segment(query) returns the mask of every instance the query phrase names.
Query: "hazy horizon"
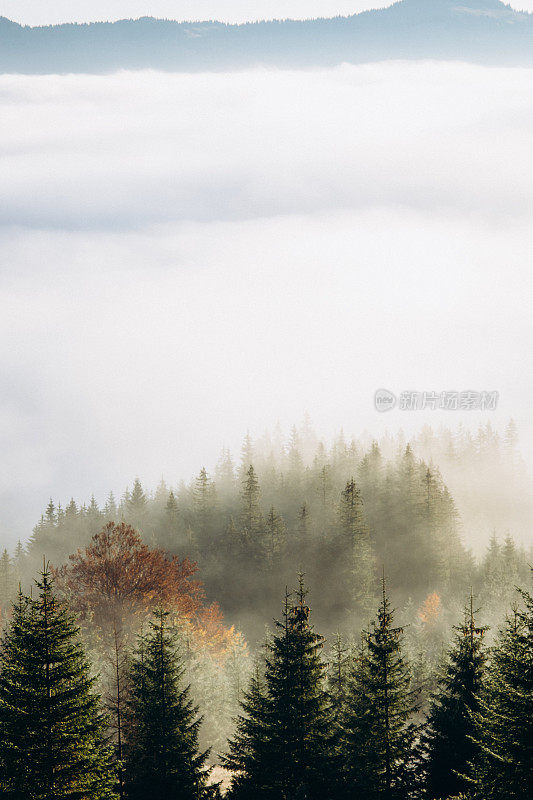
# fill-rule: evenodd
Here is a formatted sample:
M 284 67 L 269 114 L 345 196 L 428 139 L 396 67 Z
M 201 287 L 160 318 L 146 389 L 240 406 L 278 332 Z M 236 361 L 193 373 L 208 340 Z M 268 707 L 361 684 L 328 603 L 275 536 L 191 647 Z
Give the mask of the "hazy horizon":
M 18 23 L 35 26 L 74 22 L 115 21 L 121 19 L 150 16 L 181 21 L 214 20 L 231 23 L 277 19 L 310 19 L 320 17 L 347 16 L 362 11 L 386 7 L 393 4 L 392 0 L 305 0 L 257 0 L 253 3 L 240 0 L 171 0 L 97 0 L 89 4 L 84 0 L 52 0 L 42 9 L 32 0 L 0 0 L 0 14 Z M 513 0 L 509 5 L 516 10 L 533 12 L 533 0 Z

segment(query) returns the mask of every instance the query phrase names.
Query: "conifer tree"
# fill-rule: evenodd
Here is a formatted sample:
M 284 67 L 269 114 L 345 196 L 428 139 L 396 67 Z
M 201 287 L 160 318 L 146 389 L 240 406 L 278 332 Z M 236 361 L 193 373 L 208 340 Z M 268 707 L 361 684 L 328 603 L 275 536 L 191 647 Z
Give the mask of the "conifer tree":
M 259 483 L 254 469 L 251 464 L 246 473 L 241 494 L 242 507 L 240 521 L 241 521 L 242 541 L 246 548 L 258 559 L 264 552 L 264 521 L 261 509 L 260 502 L 261 493 Z
M 283 549 L 285 534 L 285 525 L 282 517 L 277 513 L 273 505 L 270 510 L 267 516 L 265 525 L 266 533 L 266 542 L 267 554 L 271 567 L 277 567 L 279 564 L 280 556 Z
M 339 723 L 344 713 L 348 687 L 348 682 L 350 663 L 350 651 L 343 636 L 338 632 L 334 638 L 330 657 L 328 673 L 328 687 L 332 710 L 335 723 Z
M 104 506 L 104 515 L 107 521 L 116 521 L 117 513 L 117 507 L 114 495 L 112 491 L 108 494 L 108 497 Z
M 241 713 L 238 717 L 236 731 L 233 738 L 228 745 L 228 752 L 222 759 L 223 765 L 234 773 L 229 797 L 241 800 L 251 800 L 255 790 L 259 798 L 268 796 L 266 790 L 270 781 L 270 761 L 263 747 L 263 731 L 270 714 L 271 705 L 269 700 L 265 683 L 263 665 L 258 663 L 255 667 L 247 690 L 240 701 Z
M 149 632 L 140 636 L 138 649 L 132 663 L 130 674 L 130 691 L 125 726 L 126 779 L 127 797 L 133 800 L 193 800 L 211 796 L 207 787 L 208 771 L 205 766 L 207 754 L 198 750 L 198 732 L 201 720 L 189 696 L 189 688 L 183 685 L 183 667 L 178 652 L 177 633 L 170 628 L 168 612 L 159 607 L 154 613 Z
M 215 488 L 213 483 L 210 479 L 205 468 L 202 468 L 194 484 L 193 494 L 195 522 L 195 528 L 201 542 L 204 547 L 209 544 L 207 540 L 210 530 L 214 508 L 215 500 Z
M 99 709 L 99 701 L 79 637 L 79 629 L 65 605 L 56 600 L 49 572 L 45 569 L 37 583 L 38 595 L 35 600 L 20 593 L 12 617 L 2 640 L 0 654 L 0 795 L 11 800 L 99 800 L 113 798 L 114 777 L 110 764 L 111 756 L 106 741 L 106 721 Z
M 455 629 L 454 641 L 444 673 L 439 682 L 439 689 L 433 698 L 428 715 L 427 728 L 423 737 L 422 747 L 425 754 L 424 765 L 426 795 L 430 798 L 446 798 L 460 794 L 469 788 L 464 776 L 468 769 L 468 765 L 478 759 L 479 751 L 473 739 L 474 731 L 474 715 L 478 710 L 478 696 L 481 690 L 486 657 L 483 648 L 483 638 L 486 628 L 476 626 L 472 594 L 465 610 L 463 624 Z
M 245 714 L 238 719 L 236 735 L 224 760 L 225 767 L 237 772 L 230 796 L 245 800 L 256 798 L 303 798 L 321 800 L 328 795 L 333 776 L 332 763 L 331 712 L 325 684 L 325 667 L 320 656 L 323 638 L 314 632 L 309 620 L 310 610 L 306 602 L 307 592 L 301 576 L 295 597 L 286 592 L 282 621 L 276 621 L 276 633 L 268 643 L 263 681 L 256 673 L 242 706 Z
M 475 716 L 476 728 L 476 741 L 481 751 L 481 757 L 471 766 L 472 796 L 478 800 L 519 800 L 531 796 L 533 779 L 533 595 L 521 590 L 523 605 L 514 609 L 499 637 L 493 651 L 484 686 L 479 699 L 479 710 Z
M 353 478 L 347 482 L 341 496 L 341 502 L 339 511 L 341 528 L 341 552 L 344 556 L 349 573 L 350 582 L 353 588 L 351 592 L 359 614 L 368 614 L 374 606 L 375 598 L 374 558 L 363 511 L 363 504 L 360 491 Z
M 254 447 L 252 439 L 248 431 L 241 446 L 241 462 L 239 470 L 239 476 L 241 481 L 245 480 L 250 468 L 254 461 Z
M 402 656 L 403 628 L 393 626 L 394 618 L 383 579 L 382 600 L 371 628 L 364 636 L 362 650 L 354 665 L 347 698 L 347 709 L 344 724 L 345 737 L 344 766 L 349 798 L 363 797 L 367 800 L 400 800 L 408 796 L 412 754 L 415 732 L 411 719 L 417 708 L 415 692 L 411 690 L 410 671 Z
M 134 527 L 144 530 L 148 508 L 148 500 L 140 482 L 137 477 L 134 482 L 132 490 L 124 501 L 128 519 Z
M 10 608 L 13 600 L 16 595 L 16 574 L 14 565 L 8 551 L 4 547 L 0 560 L 0 616 L 4 615 L 6 611 Z

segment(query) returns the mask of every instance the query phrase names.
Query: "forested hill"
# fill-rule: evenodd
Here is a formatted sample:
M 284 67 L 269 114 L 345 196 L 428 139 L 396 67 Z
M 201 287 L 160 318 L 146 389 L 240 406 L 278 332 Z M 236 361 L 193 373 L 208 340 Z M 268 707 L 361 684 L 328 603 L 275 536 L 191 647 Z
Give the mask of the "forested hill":
M 124 20 L 112 23 L 73 24 L 39 27 L 23 26 L 0 17 L 0 73 L 59 73 L 74 72 L 99 73 L 117 70 L 150 68 L 173 71 L 191 71 L 241 69 L 259 65 L 294 68 L 304 68 L 395 59 L 450 59 L 481 63 L 524 65 L 533 63 L 533 15 L 515 11 L 497 0 L 403 0 L 388 8 L 359 13 L 352 16 L 300 21 L 290 20 L 231 25 L 213 21 L 181 23 L 151 18 Z
M 418 607 L 436 592 L 452 614 L 455 602 L 474 586 L 489 617 L 503 614 L 513 587 L 526 579 L 528 558 L 512 537 L 528 542 L 532 516 L 530 485 L 519 456 L 516 432 L 511 422 L 502 438 L 489 426 L 481 427 L 476 437 L 465 431 L 434 433 L 428 426 L 408 445 L 401 435 L 376 441 L 346 440 L 341 434 L 327 449 L 307 424 L 293 430 L 288 442 L 279 430 L 256 441 L 246 436 L 238 465 L 225 450 L 212 474 L 203 469 L 189 484 L 161 484 L 153 494 L 147 493 L 138 481 L 116 502 L 112 494 L 102 508 L 92 499 L 89 505 L 50 503 L 27 545 L 22 574 L 30 581 L 44 556 L 57 566 L 68 562 L 68 555 L 85 546 L 109 521 L 129 523 L 151 545 L 173 555 L 197 562 L 209 601 L 219 601 L 227 619 L 254 640 L 262 634 L 264 622 L 276 613 L 279 596 L 299 567 L 306 573 L 319 608 L 318 619 L 326 631 L 341 627 L 347 619 L 365 622 L 376 601 L 381 571 L 384 567 L 397 604 Z M 476 548 L 482 559 L 476 564 L 468 548 L 475 528 L 485 532 L 483 550 Z M 454 496 L 461 498 L 457 509 Z

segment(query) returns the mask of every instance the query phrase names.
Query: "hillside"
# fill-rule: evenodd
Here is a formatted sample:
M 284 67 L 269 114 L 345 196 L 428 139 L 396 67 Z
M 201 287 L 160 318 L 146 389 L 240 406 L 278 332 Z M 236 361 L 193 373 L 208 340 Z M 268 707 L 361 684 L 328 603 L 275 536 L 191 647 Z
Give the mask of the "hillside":
M 27 27 L 0 17 L 0 72 L 59 73 L 73 72 L 102 73 L 123 69 L 149 68 L 172 71 L 232 70 L 261 66 L 288 68 L 303 68 L 394 59 L 449 59 L 489 64 L 527 65 L 533 62 L 533 15 L 515 11 L 497 0 L 404 0 L 388 8 L 361 13 L 348 17 L 299 21 L 290 20 L 231 25 L 213 21 L 181 23 L 151 18 L 104 23 Z

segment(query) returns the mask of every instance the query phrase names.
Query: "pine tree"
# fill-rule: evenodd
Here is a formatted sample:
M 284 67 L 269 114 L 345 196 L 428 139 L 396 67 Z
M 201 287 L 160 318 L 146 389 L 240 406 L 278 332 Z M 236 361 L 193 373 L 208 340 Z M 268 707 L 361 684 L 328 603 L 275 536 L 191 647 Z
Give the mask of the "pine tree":
M 338 632 L 334 638 L 330 658 L 328 673 L 328 688 L 332 709 L 335 724 L 339 724 L 344 714 L 348 687 L 348 682 L 350 663 L 350 651 L 342 635 Z
M 79 628 L 65 606 L 55 598 L 50 573 L 45 569 L 37 583 L 38 595 L 35 600 L 20 593 L 11 620 L 2 640 L 0 654 L 0 796 L 16 800 L 99 800 L 115 797 L 112 789 L 114 778 L 110 764 L 110 752 L 106 743 L 106 721 L 99 709 L 99 701 L 79 637 Z
M 128 519 L 134 527 L 139 529 L 145 533 L 144 529 L 148 510 L 148 501 L 139 479 L 137 477 L 134 482 L 132 490 L 125 499 L 125 505 Z
M 248 431 L 241 446 L 241 462 L 239 470 L 239 476 L 241 481 L 244 481 L 254 460 L 254 448 L 252 439 Z
M 214 509 L 215 503 L 215 488 L 207 473 L 206 469 L 202 468 L 194 483 L 193 496 L 194 503 L 195 529 L 198 535 L 201 547 L 205 548 L 210 546 L 209 537 Z
M 241 494 L 242 508 L 240 517 L 242 542 L 246 549 L 257 558 L 263 556 L 265 547 L 264 536 L 265 532 L 263 515 L 261 510 L 260 501 L 261 493 L 258 480 L 256 474 L 252 465 L 250 465 L 243 483 Z
M 127 796 L 132 800 L 194 800 L 210 796 L 207 786 L 208 771 L 204 765 L 208 754 L 198 750 L 198 733 L 201 720 L 189 696 L 189 688 L 183 685 L 184 668 L 178 653 L 177 633 L 170 628 L 168 612 L 158 607 L 150 624 L 150 631 L 139 639 L 139 645 L 131 666 L 130 677 L 131 686 L 125 725 L 125 737 Z
M 410 671 L 402 656 L 403 628 L 393 626 L 393 615 L 383 579 L 382 601 L 371 629 L 364 636 L 362 652 L 355 661 L 347 697 L 347 710 L 344 723 L 345 746 L 344 751 L 346 780 L 348 785 L 348 798 L 363 797 L 367 800 L 400 800 L 408 796 L 413 745 L 416 731 L 411 719 L 417 708 L 415 693 L 411 689 Z
M 355 602 L 359 614 L 368 614 L 374 606 L 375 598 L 375 562 L 363 511 L 363 504 L 360 491 L 353 478 L 347 482 L 341 496 L 341 502 L 339 511 L 341 530 L 341 557 L 344 556 L 345 562 L 350 573 L 350 581 L 353 588 L 351 593 Z
M 239 800 L 252 800 L 255 791 L 257 797 L 266 797 L 270 779 L 270 761 L 266 756 L 263 746 L 263 733 L 271 708 L 265 683 L 263 665 L 257 663 L 253 672 L 248 688 L 240 702 L 241 713 L 237 718 L 236 733 L 228 745 L 228 753 L 222 757 L 222 762 L 226 768 L 232 771 L 234 775 L 229 796 Z
M 113 492 L 110 492 L 107 499 L 104 507 L 104 511 L 105 521 L 117 521 L 117 511 L 118 511 L 115 499 Z
M 533 596 L 525 591 L 520 591 L 524 606 L 515 608 L 512 615 L 508 618 L 493 650 L 490 664 L 488 668 L 484 688 L 479 699 L 479 710 L 475 716 L 476 728 L 476 741 L 481 751 L 481 757 L 471 766 L 472 794 L 477 800 L 520 800 L 530 796 L 533 779 Z
M 272 505 L 267 516 L 265 526 L 267 555 L 271 568 L 278 568 L 281 554 L 284 546 L 285 530 L 285 525 L 282 517 L 278 514 Z
M 14 565 L 8 551 L 4 547 L 0 560 L 0 616 L 2 616 L 11 606 L 13 600 L 16 595 L 16 574 Z
M 448 662 L 439 683 L 439 688 L 430 705 L 427 726 L 423 739 L 422 747 L 425 754 L 423 765 L 426 793 L 429 798 L 446 798 L 460 794 L 469 788 L 464 776 L 470 764 L 477 760 L 479 753 L 478 748 L 473 740 L 474 730 L 474 715 L 478 710 L 478 696 L 481 690 L 486 657 L 483 648 L 483 638 L 486 628 L 476 626 L 472 594 L 469 603 L 465 609 L 463 625 L 455 628 L 454 644 L 449 654 Z
M 276 622 L 276 633 L 266 647 L 267 652 L 263 680 L 256 673 L 242 707 L 245 714 L 239 718 L 235 737 L 230 744 L 229 754 L 224 759 L 225 766 L 237 773 L 230 796 L 245 800 L 256 798 L 302 798 L 321 800 L 328 795 L 333 776 L 332 763 L 331 711 L 325 684 L 325 667 L 320 656 L 323 640 L 313 629 L 309 620 L 310 610 L 306 602 L 307 592 L 301 575 L 295 598 L 286 592 L 282 621 Z

